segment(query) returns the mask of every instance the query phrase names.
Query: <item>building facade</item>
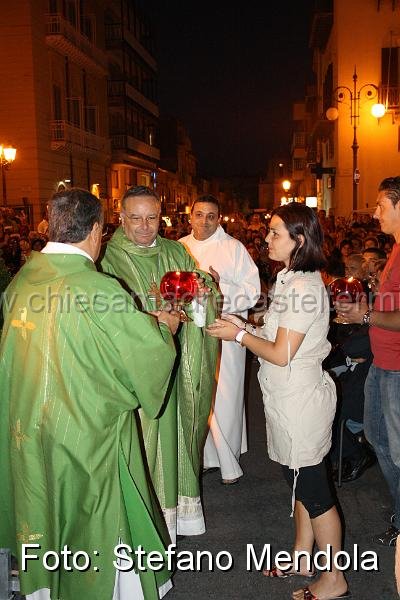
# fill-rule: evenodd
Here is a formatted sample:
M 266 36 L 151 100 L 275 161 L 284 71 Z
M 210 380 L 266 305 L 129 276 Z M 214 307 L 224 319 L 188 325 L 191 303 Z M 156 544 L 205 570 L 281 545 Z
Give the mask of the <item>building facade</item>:
M 154 55 L 154 46 L 151 26 L 139 3 L 134 0 L 106 0 L 105 29 L 109 76 L 107 86 L 110 134 L 112 150 L 111 179 L 111 190 L 114 218 L 118 215 L 120 207 L 119 200 L 127 188 L 133 185 L 153 186 L 160 157 L 159 142 L 159 112 L 157 96 L 157 64 Z
M 0 89 L 0 142 L 13 145 L 17 150 L 16 160 L 5 175 L 7 179 L 7 196 L 5 202 L 10 206 L 23 208 L 28 214 L 32 223 L 37 224 L 41 219 L 49 199 L 55 191 L 74 185 L 90 189 L 104 200 L 106 209 L 109 195 L 108 175 L 111 156 L 108 135 L 107 92 L 107 61 L 104 43 L 104 4 L 102 0 L 88 0 L 84 3 L 73 0 L 16 0 L 3 5 L 0 26 L 0 77 L 3 84 Z
M 163 116 L 160 120 L 160 145 L 161 157 L 160 168 L 158 172 L 155 187 L 162 201 L 163 211 L 170 215 L 175 212 L 182 213 L 189 212 L 191 206 L 198 193 L 197 176 L 197 160 L 194 154 L 190 138 L 182 122 L 171 116 Z
M 115 219 L 119 209 L 119 199 L 130 185 L 152 185 L 160 156 L 158 145 L 157 65 L 154 56 L 150 26 L 136 0 L 16 0 L 2 7 L 2 18 L 0 22 L 0 78 L 5 83 L 0 90 L 0 143 L 12 145 L 17 149 L 16 162 L 5 172 L 7 193 L 5 204 L 28 212 L 32 224 L 36 225 L 41 219 L 49 199 L 55 191 L 73 186 L 84 187 L 103 199 L 107 220 Z
M 319 207 L 333 210 L 335 214 L 349 217 L 353 210 L 372 212 L 375 205 L 378 184 L 385 177 L 399 174 L 400 160 L 399 134 L 400 122 L 399 114 L 400 64 L 399 58 L 400 40 L 400 4 L 391 0 L 322 0 L 318 2 L 311 30 L 310 43 L 314 51 L 314 69 L 316 76 L 316 93 L 314 98 L 308 139 L 307 160 L 308 168 L 314 171 Z M 378 101 L 386 106 L 386 113 L 380 120 L 371 115 L 371 107 Z

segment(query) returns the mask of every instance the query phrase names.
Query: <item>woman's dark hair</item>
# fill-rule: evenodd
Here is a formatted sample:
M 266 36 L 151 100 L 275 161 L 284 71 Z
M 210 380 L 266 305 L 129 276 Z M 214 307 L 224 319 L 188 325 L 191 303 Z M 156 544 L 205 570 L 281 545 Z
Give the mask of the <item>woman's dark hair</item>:
M 326 264 L 326 260 L 322 250 L 323 238 L 323 233 L 317 216 L 313 209 L 303 204 L 297 203 L 291 203 L 278 207 L 273 211 L 272 216 L 275 215 L 282 219 L 289 233 L 291 239 L 295 241 L 296 245 L 292 251 L 289 265 L 289 269 L 295 271 L 308 271 L 312 272 L 322 269 Z M 300 235 L 304 237 L 304 242 L 302 246 L 301 241 Z
M 49 232 L 48 230 L 49 241 L 64 243 L 77 243 L 85 240 L 92 229 L 95 221 L 102 225 L 103 217 L 101 201 L 95 196 L 86 190 L 78 188 L 71 188 L 70 190 L 59 192 L 54 195 L 49 204 Z

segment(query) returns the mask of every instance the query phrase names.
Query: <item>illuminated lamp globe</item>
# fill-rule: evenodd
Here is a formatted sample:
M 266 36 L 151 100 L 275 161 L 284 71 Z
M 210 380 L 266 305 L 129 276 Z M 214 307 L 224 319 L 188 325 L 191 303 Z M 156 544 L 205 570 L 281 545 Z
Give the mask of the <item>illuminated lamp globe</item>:
M 14 161 L 16 156 L 16 149 L 12 147 L 7 147 L 9 146 L 3 147 L 2 145 L 2 153 L 7 163 L 10 163 Z
M 329 107 L 326 112 L 326 116 L 329 121 L 333 121 L 337 120 L 339 113 L 338 109 L 335 107 Z
M 378 119 L 383 117 L 384 116 L 386 111 L 385 106 L 381 103 L 376 103 L 378 104 L 374 104 L 371 108 L 371 113 L 374 117 Z

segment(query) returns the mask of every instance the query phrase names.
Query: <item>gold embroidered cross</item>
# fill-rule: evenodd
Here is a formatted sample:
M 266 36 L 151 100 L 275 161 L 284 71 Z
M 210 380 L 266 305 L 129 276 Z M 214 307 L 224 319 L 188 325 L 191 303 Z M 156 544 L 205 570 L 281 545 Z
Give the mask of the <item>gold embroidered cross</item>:
M 21 316 L 20 320 L 15 319 L 11 321 L 11 326 L 16 328 L 20 328 L 22 337 L 25 341 L 27 338 L 27 330 L 33 331 L 37 327 L 33 322 L 27 321 L 27 308 L 25 307 L 22 309 L 20 309 Z
M 21 532 L 17 533 L 17 540 L 22 543 L 26 543 L 40 539 L 43 537 L 43 534 L 35 533 L 30 533 L 30 531 L 28 523 L 24 522 L 23 521 L 21 528 Z
M 153 280 L 151 284 L 151 286 L 147 293 L 149 299 L 153 301 L 155 301 L 156 306 L 156 310 L 160 310 L 162 306 L 162 296 L 160 291 L 155 281 Z
M 21 430 L 21 423 L 20 419 L 18 419 L 14 428 L 11 429 L 11 434 L 14 438 L 16 443 L 17 449 L 20 450 L 21 448 L 21 443 L 28 439 L 29 436 L 25 435 Z

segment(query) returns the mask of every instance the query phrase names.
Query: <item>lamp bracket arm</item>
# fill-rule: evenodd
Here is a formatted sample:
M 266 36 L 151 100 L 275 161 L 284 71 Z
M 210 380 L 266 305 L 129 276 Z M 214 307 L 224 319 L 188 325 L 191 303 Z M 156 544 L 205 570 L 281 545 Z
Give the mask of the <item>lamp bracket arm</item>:
M 337 102 L 339 103 L 346 104 L 351 107 L 351 103 L 353 100 L 353 93 L 349 87 L 345 86 L 338 86 L 333 90 L 332 95 L 333 99 Z M 349 101 L 345 101 L 347 97 Z
M 379 94 L 379 89 L 376 85 L 371 83 L 367 83 L 360 87 L 358 93 L 358 98 L 362 97 L 361 96 L 361 92 L 365 91 L 364 95 L 365 95 L 367 100 L 371 100 L 376 98 Z

